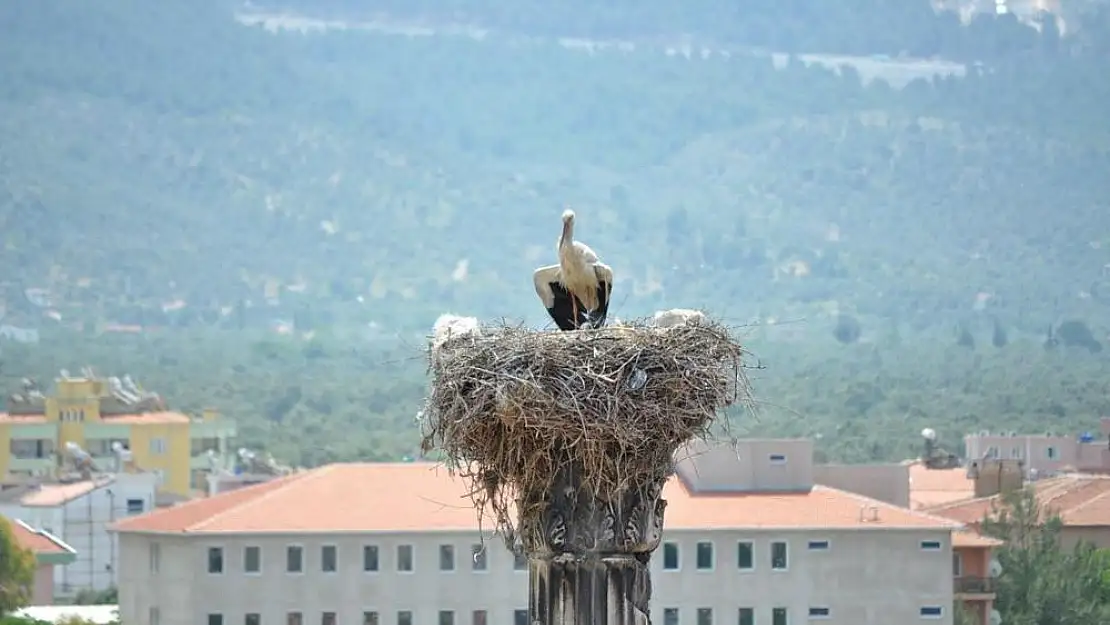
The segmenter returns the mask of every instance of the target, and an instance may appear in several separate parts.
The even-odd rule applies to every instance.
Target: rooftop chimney
[[[978,460],[978,469],[973,476],[969,470],[969,477],[974,480],[974,491],[975,497],[988,497],[1020,489],[1024,486],[1024,462],[1019,459],[1001,459],[986,458]]]

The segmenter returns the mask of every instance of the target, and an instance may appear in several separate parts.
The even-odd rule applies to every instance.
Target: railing
[[[995,579],[991,577],[973,576],[963,576],[955,578],[955,585],[954,592],[957,594],[992,594],[996,592],[995,587]]]

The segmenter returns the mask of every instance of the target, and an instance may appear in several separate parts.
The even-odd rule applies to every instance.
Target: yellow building
[[[189,497],[194,488],[204,484],[203,472],[231,464],[229,445],[236,432],[235,421],[219,417],[213,410],[198,418],[167,410],[158,395],[143,392],[128,379],[93,377],[89,371],[85,377],[71,378],[63,372],[52,395],[44,395],[33,383],[24,385],[23,391],[9,397],[7,412],[0,413],[0,476],[55,475],[65,459],[67,443],[75,443],[92,456],[93,463],[102,470],[115,465],[119,448],[127,449],[136,468],[159,475],[160,491]]]

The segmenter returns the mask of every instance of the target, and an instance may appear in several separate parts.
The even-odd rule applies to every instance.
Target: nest
[[[525,515],[519,504],[544,500],[554,477],[573,465],[581,485],[602,501],[615,501],[621,493],[672,474],[674,451],[693,438],[710,435],[719,414],[737,402],[751,407],[751,395],[744,368],[745,351],[726,327],[706,319],[699,323],[658,329],[648,322],[576,332],[541,331],[509,326],[486,327],[438,342],[430,351],[431,388],[422,415],[424,450],[440,449],[451,471],[470,481],[472,498],[479,510],[490,509],[505,536],[513,532],[512,510]]]

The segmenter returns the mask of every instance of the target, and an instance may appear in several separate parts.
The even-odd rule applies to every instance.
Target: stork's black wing
[[[586,309],[581,301],[571,295],[566,288],[557,282],[550,282],[549,285],[554,296],[554,302],[552,307],[547,309],[548,313],[562,331],[569,331],[576,330],[589,321]],[[574,317],[574,305],[577,305],[578,319]]]
[[[600,281],[598,289],[598,308],[593,311],[589,311],[586,315],[586,319],[591,328],[600,328],[604,326],[606,322],[609,305],[611,290],[611,285],[604,281]]]

